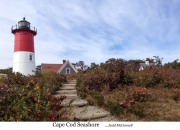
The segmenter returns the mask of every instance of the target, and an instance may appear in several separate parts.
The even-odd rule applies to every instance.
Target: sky
[[[73,63],[82,60],[88,65],[93,62],[98,63],[104,62],[111,58],[121,58],[126,60],[135,59],[145,59],[148,57],[159,56],[164,58],[163,63],[171,62],[180,58],[180,0],[17,0],[0,0],[0,69],[5,68],[12,67],[13,62],[13,58],[14,36],[11,32],[12,25],[16,25],[18,21],[22,20],[24,16],[31,24],[37,28],[37,35],[34,37],[36,65],[40,65],[42,63],[62,63],[63,58]]]

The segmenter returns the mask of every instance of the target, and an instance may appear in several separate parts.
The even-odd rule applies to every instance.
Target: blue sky
[[[25,16],[30,23],[38,29],[38,33],[35,37],[36,66],[42,63],[62,63],[62,59],[66,59],[75,62],[82,60],[88,65],[92,62],[101,63],[99,62],[104,62],[110,58],[122,58],[127,60],[132,59],[143,59],[157,55],[164,58],[163,63],[174,61],[180,57],[180,0],[50,0],[8,0],[10,1],[1,0],[0,3],[0,68],[12,67],[13,57],[13,47],[14,37],[11,33],[11,26],[14,25]]]

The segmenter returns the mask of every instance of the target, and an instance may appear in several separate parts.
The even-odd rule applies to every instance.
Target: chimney
[[[63,60],[63,64],[66,63],[66,60]]]

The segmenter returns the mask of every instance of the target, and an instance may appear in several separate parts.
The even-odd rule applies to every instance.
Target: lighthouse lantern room
[[[31,27],[29,22],[25,20],[25,16],[20,22],[19,20],[18,25],[12,26],[11,32],[13,33],[15,37],[14,40],[14,50],[13,67],[13,72],[18,72],[24,75],[33,75],[35,71],[35,60],[34,43],[34,37],[37,33],[37,29],[35,27]]]

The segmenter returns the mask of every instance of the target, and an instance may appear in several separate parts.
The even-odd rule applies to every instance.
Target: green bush
[[[142,105],[143,104],[139,104],[137,103],[131,107],[129,111],[135,115],[141,118],[145,117],[145,114],[144,109]]]
[[[94,92],[91,94],[92,96],[95,100],[97,105],[102,106],[104,105],[104,96],[99,92]]]
[[[128,73],[125,75],[124,82],[126,85],[132,85],[134,81],[134,73],[132,72],[130,73]]]
[[[123,108],[119,105],[121,104],[113,102],[109,100],[108,100],[106,104],[106,106],[109,110],[111,114],[115,115],[119,115],[124,113]]]
[[[76,83],[76,87],[78,95],[82,97],[82,98],[86,98],[87,94],[87,88],[85,87],[83,81],[84,83],[83,75],[81,74],[79,74],[76,80],[77,80]]]

